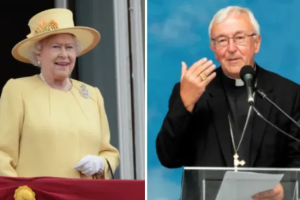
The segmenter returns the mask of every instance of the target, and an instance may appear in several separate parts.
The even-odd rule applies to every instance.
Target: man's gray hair
[[[28,54],[28,58],[33,65],[39,67],[40,67],[37,57],[41,53],[42,49],[42,43],[49,39],[49,37],[42,39],[29,48]],[[75,47],[76,55],[78,55],[82,52],[82,48],[79,42],[74,35],[72,35],[74,39],[75,43]]]
[[[219,10],[214,16],[210,23],[209,28],[209,37],[211,40],[211,32],[213,24],[218,24],[222,22],[231,14],[238,14],[242,13],[248,15],[248,17],[249,17],[256,34],[259,35],[260,35],[260,28],[259,24],[251,11],[247,8],[236,6],[229,6]]]

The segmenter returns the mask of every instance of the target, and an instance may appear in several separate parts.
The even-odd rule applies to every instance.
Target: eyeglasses
[[[247,34],[239,34],[233,37],[228,37],[222,36],[217,38],[211,39],[214,43],[215,46],[218,47],[224,47],[228,46],[229,42],[230,39],[234,39],[232,40],[234,41],[236,45],[245,45],[248,41],[248,37],[252,37],[258,35],[254,33],[249,35]]]

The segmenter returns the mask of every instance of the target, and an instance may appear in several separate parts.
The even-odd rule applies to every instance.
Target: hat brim
[[[101,37],[100,33],[96,30],[92,28],[80,26],[76,26],[76,27],[60,29],[47,32],[28,38],[23,40],[17,44],[16,44],[12,50],[12,54],[14,58],[22,62],[29,63],[31,62],[28,58],[29,54],[28,50],[37,42],[43,39],[52,35],[65,33],[69,33],[75,35],[77,40],[79,41],[82,49],[81,53],[77,56],[79,57],[93,49],[99,42]]]

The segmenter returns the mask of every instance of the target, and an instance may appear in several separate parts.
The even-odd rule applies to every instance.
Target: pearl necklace
[[[58,89],[61,91],[65,92],[69,91],[72,87],[72,84],[70,80],[68,78],[68,81],[66,85],[63,89]],[[52,88],[46,81],[43,75],[42,74],[41,72],[39,75],[39,76],[42,81],[50,87]]]

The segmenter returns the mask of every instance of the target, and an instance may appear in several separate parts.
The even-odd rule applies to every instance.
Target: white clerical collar
[[[239,87],[244,86],[244,81],[242,79],[238,79],[230,77],[230,76],[225,73],[224,74],[230,79],[235,80],[235,86]],[[254,71],[256,71],[256,63],[254,66]]]
[[[225,73],[224,74],[230,79],[235,80],[235,86],[240,87],[240,86],[244,86],[244,83],[242,79],[236,79],[231,77]]]

